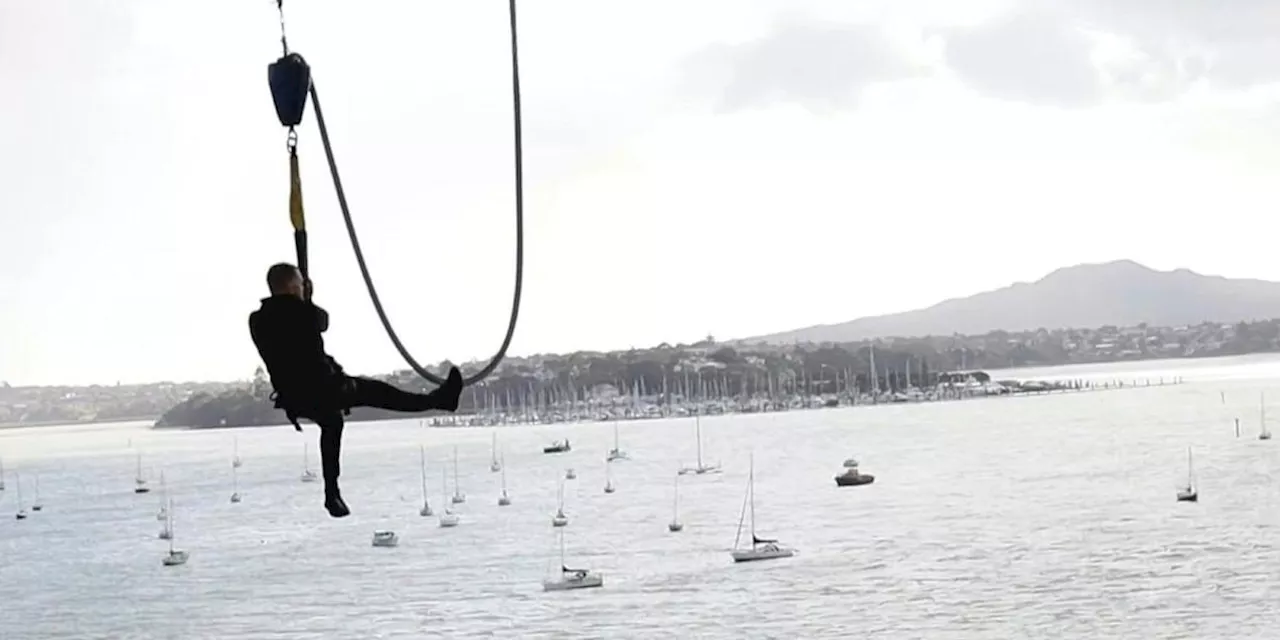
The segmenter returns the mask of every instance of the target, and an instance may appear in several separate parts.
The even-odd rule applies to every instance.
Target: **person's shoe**
[[[429,394],[433,401],[433,408],[454,413],[458,408],[463,387],[463,379],[460,370],[456,367],[451,367],[447,376],[445,383]]]
[[[330,491],[326,491],[325,507],[331,517],[340,518],[350,515],[350,511],[348,507],[337,490]]]

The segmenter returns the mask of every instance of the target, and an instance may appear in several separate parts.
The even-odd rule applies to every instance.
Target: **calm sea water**
[[[343,486],[355,515],[335,521],[322,512],[320,485],[299,483],[303,441],[316,439],[287,427],[195,432],[157,432],[137,424],[0,430],[0,451],[9,472],[0,507],[0,638],[537,638],[1276,638],[1280,592],[1280,440],[1257,441],[1259,393],[1273,390],[1272,413],[1280,421],[1280,358],[1255,357],[1013,372],[1099,379],[1185,377],[1185,385],[1051,396],[708,418],[702,421],[706,456],[724,461],[724,475],[681,479],[681,533],[669,534],[674,470],[695,457],[692,419],[621,424],[622,445],[635,459],[613,465],[617,493],[606,495],[603,457],[613,438],[608,424],[499,428],[513,506],[496,507],[500,475],[489,472],[490,429],[422,429],[413,421],[353,425],[347,432]],[[800,550],[794,558],[735,567],[730,558],[751,452],[755,452],[758,528]],[[564,468],[576,467],[579,479],[567,482],[567,564],[604,572],[604,589],[544,594],[539,582],[559,560],[550,520]],[[452,530],[419,516],[418,444],[427,445],[432,506],[441,506],[441,473],[458,447],[463,523]],[[177,543],[192,555],[184,567],[162,567],[157,474],[162,468],[177,509]],[[869,487],[838,489],[831,478],[850,454],[878,479]],[[16,522],[14,472],[21,473],[29,504],[37,473],[45,511]],[[1173,501],[1192,445],[1202,501],[1194,506]],[[142,450],[154,493],[133,495],[134,449]],[[239,438],[241,505],[230,504],[232,437]],[[372,548],[371,533],[381,527],[400,532],[400,548]],[[541,445],[570,437],[575,451],[560,456],[541,455]],[[1232,418],[1242,418],[1243,438],[1233,437]]]

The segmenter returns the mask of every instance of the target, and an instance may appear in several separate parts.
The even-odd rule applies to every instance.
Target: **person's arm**
[[[329,327],[329,314],[321,307],[313,303],[310,303],[315,313],[315,324],[320,333],[326,332]]]

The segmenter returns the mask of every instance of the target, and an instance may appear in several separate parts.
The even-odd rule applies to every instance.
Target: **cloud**
[[[1101,79],[1090,56],[1093,45],[1081,31],[1064,21],[1064,16],[1042,11],[1020,11],[1003,16],[989,24],[953,31],[946,43],[946,58],[953,70],[975,89],[995,97],[1034,103],[1048,103],[1066,106],[1084,106],[1096,102],[1101,95]]]
[[[967,83],[990,96],[1029,103],[1071,107],[1088,106],[1105,99],[1149,101],[1172,99],[1203,83],[1236,90],[1280,79],[1280,70],[1271,62],[1280,57],[1280,40],[1273,35],[1280,20],[1280,4],[1269,0],[1237,0],[1230,2],[1181,2],[1174,0],[1129,0],[1121,3],[1108,0],[1028,0],[989,23],[945,31],[948,64]]]
[[[813,109],[823,110],[840,108],[855,102],[864,88],[871,84],[914,76],[924,71],[922,65],[913,61],[877,27],[857,25],[822,25],[787,20],[778,24],[764,37],[741,44],[718,44],[696,53],[685,63],[687,89],[695,96],[710,100],[719,112],[732,112],[784,102],[799,103]]]

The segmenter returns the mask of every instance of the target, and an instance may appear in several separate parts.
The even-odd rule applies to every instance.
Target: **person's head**
[[[267,275],[267,281],[271,295],[292,295],[299,298],[304,298],[304,284],[302,274],[296,266],[288,263],[278,263],[269,268]]]

